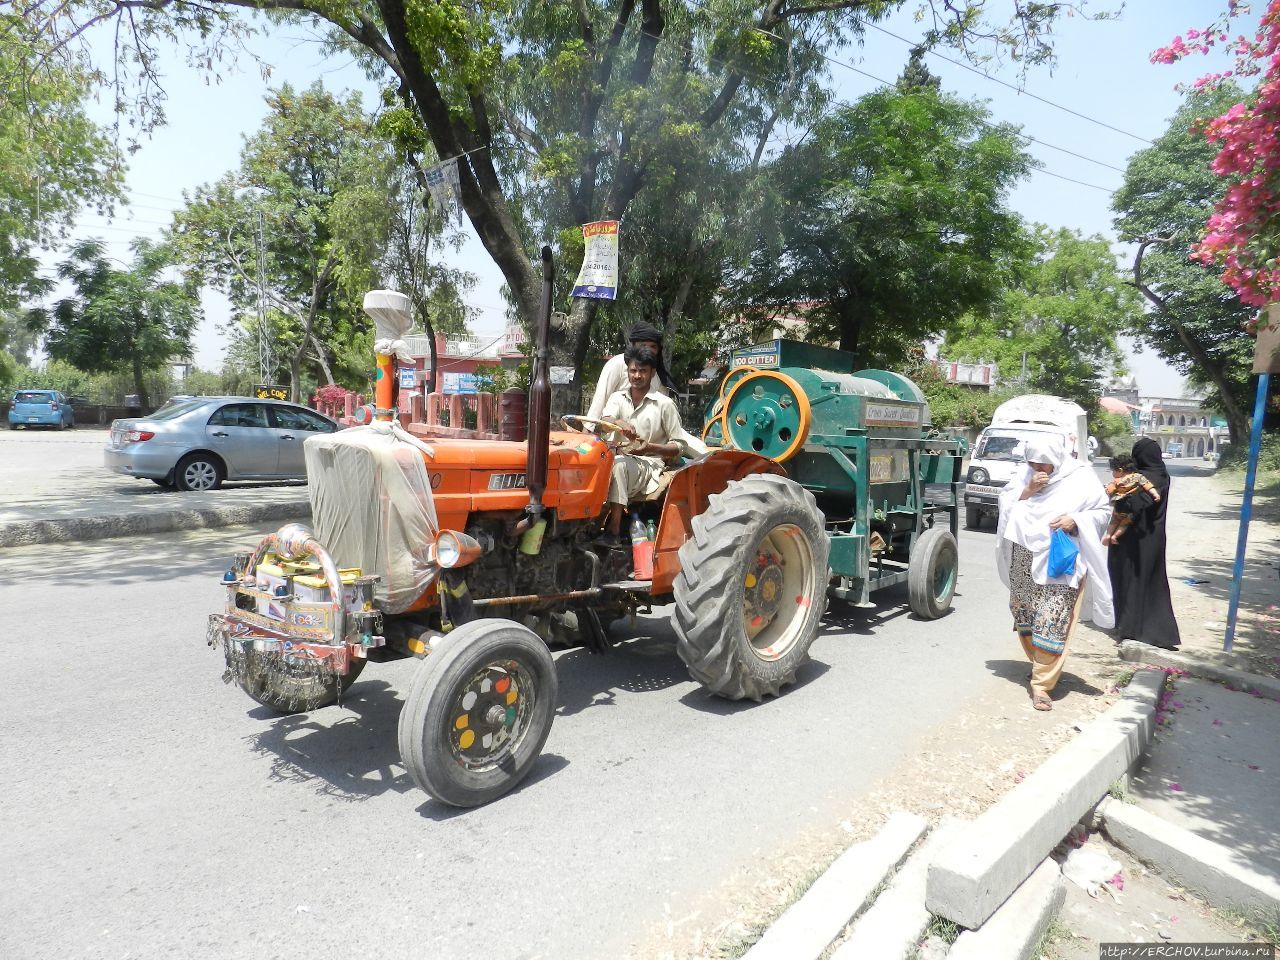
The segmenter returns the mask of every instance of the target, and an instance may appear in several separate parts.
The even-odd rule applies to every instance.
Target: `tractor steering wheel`
[[[566,415],[561,417],[561,423],[565,428],[578,432],[589,432],[601,436],[605,433],[612,432],[624,435],[624,439],[618,448],[624,452],[637,442],[626,437],[626,431],[631,428],[619,422],[606,418],[596,418],[573,415]],[[594,428],[589,428],[586,424],[592,424]]]

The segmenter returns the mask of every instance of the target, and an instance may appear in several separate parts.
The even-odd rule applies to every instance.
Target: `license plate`
[[[39,418],[34,416],[28,416],[28,422],[36,423],[39,422]]]

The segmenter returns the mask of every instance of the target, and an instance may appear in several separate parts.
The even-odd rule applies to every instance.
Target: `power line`
[[[1055,145],[1017,130],[1014,136],[1028,143],[1035,143],[1042,146],[1123,174],[1125,170],[1109,163],[1085,155],[1066,148]],[[851,71],[887,87],[892,87],[893,83],[858,67],[830,56],[813,46],[813,51],[820,57],[827,62]],[[1068,177],[1043,168],[1039,168],[1035,171],[1066,181],[1111,194],[1115,191],[1105,187]],[[1013,89],[1025,92],[1003,81],[975,69],[961,62],[951,60],[939,54],[933,54],[940,57]],[[751,24],[750,28],[756,32],[782,43],[788,43],[787,39],[777,34]],[[695,6],[707,13],[704,0],[688,0]],[[748,76],[753,76],[750,72],[730,65],[723,61],[717,61]],[[918,45],[895,34],[888,34],[914,47]],[[669,41],[692,52],[692,44],[682,44],[678,41]],[[978,120],[980,124],[992,130],[996,129],[995,125],[986,121]],[[1080,114],[1076,114],[1084,119],[1106,126],[1109,125]],[[670,39],[648,33],[644,30],[640,31],[659,40]],[[850,106],[847,101],[837,100],[835,103]],[[866,25],[875,27],[876,25],[858,19]],[[1119,132],[1142,139],[1119,129]],[[1053,106],[1060,106],[1049,101],[1043,101]],[[1027,95],[1039,99],[1044,99],[1029,93]],[[754,77],[758,82],[759,76]]]
[[[1040,96],[985,72],[965,62],[948,57],[931,49],[926,49],[928,54],[973,73],[985,79],[1091,123],[1129,137],[1145,144],[1151,145],[1152,141],[1126,130],[1117,127]],[[885,28],[861,18],[855,18],[865,26],[898,40],[914,48],[920,45]]]
[[[828,62],[859,74],[887,87],[892,87],[893,83],[843,61],[837,59],[815,49],[817,55]],[[1023,140],[1036,143],[1109,168],[1124,173],[1121,169],[1048,143],[1015,131],[1012,135]],[[1032,173],[1042,173],[1069,182],[1111,194],[1116,192],[1109,188],[1068,177],[1042,167],[1034,169]],[[754,28],[757,32],[772,39],[786,43],[786,39],[774,33],[758,28]],[[979,124],[994,132],[998,127],[989,121],[977,120]],[[846,106],[851,105],[844,101],[835,101]]]

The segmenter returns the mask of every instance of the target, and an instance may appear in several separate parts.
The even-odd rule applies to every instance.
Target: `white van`
[[[1053,434],[1064,438],[1069,455],[1089,459],[1087,417],[1084,409],[1072,401],[1053,396],[1032,394],[1013,398],[996,409],[991,424],[980,433],[974,446],[967,473],[964,497],[966,529],[977,529],[986,515],[998,519],[1000,491],[1014,478],[1024,461],[1023,448],[1027,440],[1039,435]]]

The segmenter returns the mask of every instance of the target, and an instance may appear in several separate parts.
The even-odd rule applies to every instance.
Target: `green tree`
[[[173,236],[179,250],[204,280],[225,290],[233,305],[236,335],[254,342],[258,327],[257,232],[260,216],[265,255],[264,276],[274,353],[287,363],[292,397],[296,402],[303,394],[303,363],[313,362],[326,382],[334,383],[331,359],[336,346],[369,327],[360,312],[360,296],[375,278],[374,259],[383,251],[392,214],[392,160],[386,146],[371,139],[371,127],[355,93],[339,99],[318,83],[299,93],[286,84],[266,97],[270,110],[261,130],[246,141],[239,168],[211,185],[198,187],[184,209],[175,214]]]
[[[926,84],[877,91],[839,109],[816,127],[809,142],[784,152],[771,166],[777,190],[760,208],[758,240],[737,292],[748,313],[790,313],[804,303],[810,337],[835,341],[867,364],[900,364],[914,345],[946,329],[967,312],[985,310],[998,299],[1013,262],[1025,255],[1026,243],[1020,220],[1007,205],[1007,190],[1032,167],[1011,126],[991,124],[982,105],[939,92]]]
[[[561,242],[564,266],[573,266],[577,225],[590,220],[621,218],[642,191],[664,192],[683,175],[683,155],[697,156],[732,117],[734,135],[761,129],[794,89],[797,69],[815,83],[827,69],[823,54],[860,36],[864,21],[879,19],[902,5],[903,0],[851,0],[791,6],[784,0],[701,0],[693,7],[661,0],[500,0],[358,3],[351,0],[257,0],[254,7],[278,12],[271,27],[295,17],[316,18],[332,27],[334,44],[360,57],[402,107],[396,124],[408,142],[431,145],[440,158],[458,158],[462,204],[486,249],[502,272],[518,316],[528,324],[537,314],[540,282],[533,254],[543,238]],[[158,39],[190,26],[215,50],[245,0],[218,0],[196,5],[165,0],[140,5],[132,0],[32,0],[31,27],[61,38],[76,35],[91,12],[102,20],[128,12],[118,54],[146,70]],[[1064,5],[1053,3],[1015,4],[1009,24],[987,24],[982,0],[930,0],[936,25],[926,40],[966,47],[979,38],[993,41],[1029,64],[1049,58],[1048,32]],[[576,300],[553,342],[553,363],[571,362],[585,351],[598,303]],[[578,380],[557,390],[562,413],[578,390]]]
[[[1251,362],[1254,340],[1243,326],[1257,314],[1220,281],[1215,268],[1191,259],[1191,246],[1200,239],[1206,219],[1231,183],[1213,172],[1211,165],[1217,150],[1202,134],[1202,121],[1224,112],[1244,96],[1238,88],[1228,84],[1213,92],[1193,92],[1170,120],[1165,132],[1153,145],[1132,156],[1122,186],[1112,199],[1119,239],[1139,243],[1134,266],[1135,282],[1153,308],[1131,330],[1137,341],[1155,350],[1194,385],[1209,390],[1209,403],[1223,411],[1233,444],[1247,437]]]
[[[145,375],[190,354],[190,340],[200,319],[198,288],[191,279],[166,279],[175,270],[172,249],[139,238],[133,242],[134,263],[125,269],[113,267],[100,240],[87,240],[76,243],[59,269],[59,277],[70,284],[76,293],[59,301],[51,311],[34,311],[32,317],[34,325],[43,332],[46,350],[52,359],[64,361],[87,373],[128,372],[144,407],[151,406]]]
[[[39,277],[38,248],[48,248],[65,235],[77,212],[87,204],[105,208],[118,194],[122,175],[115,150],[99,128],[86,117],[82,104],[89,89],[89,76],[66,50],[54,50],[46,37],[25,35],[22,12],[0,13],[0,311],[34,299],[48,291],[48,284]],[[32,57],[42,55],[38,68],[33,67]]]
[[[990,313],[967,313],[948,332],[939,352],[951,360],[997,362],[1004,382],[1020,377],[1025,357],[1026,375],[1020,386],[1027,392],[1042,392],[1070,398],[1090,410],[1096,406],[1103,380],[1123,365],[1117,336],[1138,326],[1143,318],[1138,294],[1119,271],[1107,241],[1101,236],[1086,237],[1064,228],[1055,231],[1038,224],[1030,236],[1035,256],[1021,267]]]

